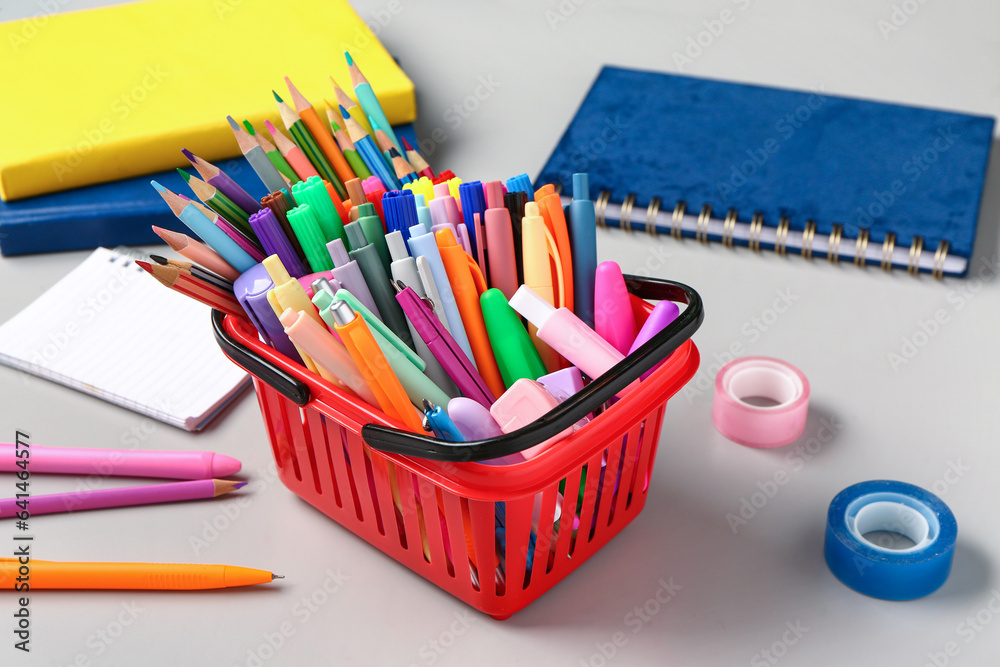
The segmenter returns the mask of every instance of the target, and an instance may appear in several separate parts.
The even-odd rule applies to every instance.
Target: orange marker
[[[488,336],[482,313],[479,296],[486,290],[486,283],[475,260],[459,246],[451,229],[442,229],[436,233],[435,237],[439,250],[474,357],[478,371],[495,396],[501,396],[506,389],[499,371]]]
[[[61,562],[30,559],[29,574],[30,589],[168,590],[194,590],[224,588],[268,583],[277,578],[284,578],[266,571],[248,568],[222,565],[92,562]],[[19,571],[22,566],[17,559],[3,557],[0,561],[0,590],[18,590],[19,576],[27,576]]]
[[[334,327],[376,398],[383,412],[388,416],[401,422],[415,432],[423,432],[422,417],[410,401],[400,382],[385,357],[364,320],[344,301],[336,300],[329,307],[335,323]]]
[[[330,127],[322,121],[310,102],[303,96],[286,75],[285,80],[292,97],[296,112],[315,140],[340,179],[345,182],[356,177],[336,143],[331,133]]]
[[[547,184],[536,190],[534,198],[536,202],[540,202],[542,198],[551,194],[555,194],[555,186],[552,184]]]
[[[567,224],[560,196],[553,193],[543,197],[539,203],[539,207],[547,226],[555,241],[561,265],[561,271],[563,283],[563,301],[559,304],[553,304],[559,307],[565,307],[573,312],[574,307],[573,276],[572,256]]]

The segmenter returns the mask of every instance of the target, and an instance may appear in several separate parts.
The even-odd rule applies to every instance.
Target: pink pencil
[[[224,480],[203,479],[199,480],[75,492],[32,496],[29,500],[14,498],[0,500],[0,518],[15,517],[19,512],[26,511],[32,516],[46,514],[108,508],[212,498],[228,493],[245,485],[247,483]]]
[[[156,226],[152,226],[153,231],[174,250],[189,260],[231,281],[235,281],[241,274],[230,265],[216,252],[204,244],[182,233],[167,230]]]
[[[286,160],[300,179],[305,180],[314,175],[318,176],[319,174],[309,161],[299,147],[295,145],[293,141],[287,137],[270,122],[266,120],[265,125],[280,153]]]
[[[30,444],[27,458],[15,458],[15,443],[0,443],[0,472],[17,472],[24,469],[17,463],[26,461],[28,471],[32,473],[44,473],[107,476],[149,477],[173,479],[200,479],[231,476],[241,470],[241,462],[233,457],[211,452],[199,451],[168,451],[63,447]],[[26,449],[21,446],[18,450],[22,452]]]

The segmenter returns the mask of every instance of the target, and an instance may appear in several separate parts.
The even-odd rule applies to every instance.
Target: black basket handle
[[[443,442],[431,436],[369,424],[362,427],[362,437],[369,446],[380,451],[447,462],[463,462],[489,460],[523,451],[565,430],[609,400],[687,341],[700,326],[704,316],[701,298],[696,291],[684,284],[666,280],[625,275],[626,285],[631,293],[643,299],[666,300],[687,304],[687,308],[667,327],[582,390],[532,424],[517,431],[490,439],[464,443]]]
[[[223,322],[225,315],[218,310],[212,309],[213,330],[217,342],[226,356],[299,406],[305,406],[310,401],[310,392],[308,386],[293,376],[235,340],[225,329]]]
[[[369,446],[380,451],[448,462],[463,462],[489,460],[523,451],[565,430],[606,402],[685,343],[700,326],[704,317],[701,298],[695,290],[684,284],[662,279],[625,275],[626,285],[631,293],[643,299],[666,300],[687,304],[687,308],[667,327],[588,386],[529,426],[495,438],[458,444],[439,440],[431,436],[370,424],[363,425],[361,435]],[[310,391],[306,384],[238,342],[224,329],[222,312],[213,309],[212,319],[215,336],[220,346],[228,357],[297,405],[304,406],[310,401]]]

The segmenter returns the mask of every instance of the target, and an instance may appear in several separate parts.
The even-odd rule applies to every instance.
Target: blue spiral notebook
[[[841,97],[822,91],[796,91],[604,66],[535,183],[561,185],[565,194],[572,192],[572,172],[589,171],[592,197],[597,205],[600,224],[787,253],[943,275],[966,275],[972,251],[994,127],[994,118]]]
[[[150,229],[153,225],[185,233],[191,233],[173,214],[150,184],[150,180],[156,180],[172,191],[193,196],[176,170],[161,173],[106,183],[9,202],[0,201],[0,255],[15,255],[119,246],[159,244],[163,241]],[[214,162],[254,197],[262,197],[268,193],[244,157]],[[393,126],[397,136],[406,137],[413,145],[417,144],[412,124]]]

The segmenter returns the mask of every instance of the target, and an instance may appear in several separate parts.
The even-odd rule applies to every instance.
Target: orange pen
[[[376,398],[383,412],[391,418],[395,418],[414,431],[423,433],[422,416],[413,405],[378,345],[364,320],[345,301],[335,300],[329,307],[335,323],[334,327]]]
[[[477,369],[491,391],[496,396],[502,395],[506,389],[494,356],[483,317],[479,298],[482,292],[486,291],[486,282],[475,260],[459,246],[451,229],[441,229],[434,235],[474,357]]]
[[[547,184],[536,190],[534,198],[536,202],[540,202],[542,198],[551,194],[555,194],[555,186],[552,184]]]
[[[312,105],[298,90],[286,75],[285,80],[293,100],[296,112],[311,134],[341,181],[345,182],[356,177],[333,138],[329,125],[323,123]]]
[[[0,562],[0,590],[26,591],[40,589],[162,590],[193,590],[223,588],[261,584],[283,577],[264,570],[222,565],[94,562],[60,562],[31,559],[22,564],[19,559],[3,558]]]
[[[573,269],[571,249],[568,228],[560,196],[556,194],[551,194],[543,197],[539,203],[539,207],[546,224],[555,242],[561,265],[563,292],[562,302],[554,305],[574,311]]]

